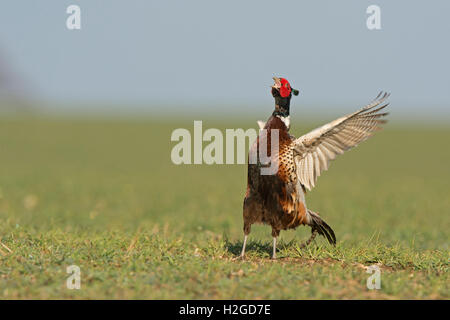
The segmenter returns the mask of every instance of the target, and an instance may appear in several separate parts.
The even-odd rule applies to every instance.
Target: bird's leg
[[[274,259],[275,261],[276,257],[276,246],[277,238],[275,237],[273,237],[273,250],[272,259]]]
[[[272,259],[276,259],[276,250],[277,238],[279,235],[280,231],[275,229],[272,229],[273,245],[273,250]]]
[[[240,257],[243,258],[244,258],[246,245],[248,235],[246,234],[244,234],[244,240],[242,250]]]
[[[245,252],[247,240],[249,234],[251,230],[251,224],[247,222],[249,221],[244,221],[244,229],[243,227],[244,234],[244,238],[243,245],[241,253],[242,254],[238,257],[241,259],[243,259],[245,255]]]

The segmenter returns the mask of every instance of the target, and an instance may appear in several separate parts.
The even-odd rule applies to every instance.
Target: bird
[[[385,102],[390,94],[382,91],[369,104],[355,112],[346,115],[319,127],[297,138],[290,134],[290,104],[292,95],[298,95],[299,91],[291,87],[290,82],[286,78],[273,77],[274,83],[271,87],[271,93],[275,101],[275,108],[267,122],[257,121],[260,128],[259,134],[249,150],[247,186],[243,203],[243,221],[244,239],[240,258],[244,258],[247,241],[253,224],[261,224],[270,225],[272,229],[273,245],[272,259],[276,259],[276,251],[277,239],[281,230],[294,229],[301,225],[311,226],[311,236],[301,247],[308,246],[317,234],[326,238],[330,244],[336,245],[336,237],[334,231],[322,218],[318,213],[308,209],[305,199],[305,194],[314,188],[317,180],[323,171],[328,170],[331,160],[370,137],[373,133],[381,129],[383,124],[387,122],[385,116],[389,115],[384,109],[390,104]],[[263,163],[260,158],[256,156],[257,161],[250,161],[250,157],[265,150],[268,160],[277,162],[277,170],[271,174],[262,174],[262,169],[268,163]],[[272,138],[276,136],[276,131],[278,136],[278,149],[272,150]]]

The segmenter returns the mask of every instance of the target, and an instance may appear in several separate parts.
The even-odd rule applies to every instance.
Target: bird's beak
[[[274,88],[277,89],[277,90],[281,88],[281,80],[279,78],[275,77],[273,77],[274,83],[275,84],[270,87]]]

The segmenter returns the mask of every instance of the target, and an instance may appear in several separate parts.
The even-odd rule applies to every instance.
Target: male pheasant
[[[389,95],[381,92],[372,103],[355,112],[324,125],[304,135],[297,139],[289,134],[290,122],[290,103],[292,94],[298,95],[298,90],[292,89],[287,79],[274,77],[275,84],[270,89],[275,100],[275,109],[266,123],[258,121],[261,131],[257,139],[250,149],[249,156],[264,149],[270,161],[276,161],[278,170],[273,174],[261,174],[261,170],[264,166],[258,157],[257,162],[248,164],[248,179],[247,188],[243,205],[244,233],[244,240],[241,257],[244,257],[247,238],[251,230],[251,225],[255,223],[269,224],[272,228],[273,246],[272,258],[276,259],[276,241],[281,230],[293,229],[301,225],[309,225],[312,230],[311,238],[303,245],[309,244],[317,234],[324,236],[331,244],[335,245],[336,238],[333,230],[318,214],[307,208],[305,197],[306,190],[311,190],[315,185],[317,178],[323,170],[327,170],[332,159],[370,137],[387,120],[381,119],[388,114],[381,111],[389,104],[382,104]],[[276,135],[274,130],[278,130],[278,147],[275,152],[271,152],[272,135]]]

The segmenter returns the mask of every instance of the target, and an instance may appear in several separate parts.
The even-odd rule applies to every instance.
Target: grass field
[[[320,237],[308,248],[301,250],[298,245],[309,236],[309,227],[281,233],[278,260],[270,261],[271,229],[267,226],[253,226],[246,261],[234,260],[242,246],[242,202],[246,184],[246,165],[209,166],[205,165],[177,166],[170,162],[170,133],[181,126],[192,130],[193,118],[163,124],[151,119],[126,120],[3,119],[0,123],[0,241],[6,246],[0,246],[0,299],[30,298],[45,299],[51,298],[100,299],[122,298],[155,299],[199,298],[204,299],[314,299],[366,299],[450,299],[449,281],[450,171],[450,129],[398,126],[392,122],[372,139],[337,159],[319,179],[317,187],[307,195],[308,206],[319,213],[335,230],[338,240],[337,247],[331,247]],[[81,267],[81,290],[66,289],[66,267],[73,264]],[[381,269],[381,290],[367,290],[366,281],[369,276],[365,268],[375,264]],[[254,122],[239,122],[224,119],[220,124],[204,120],[204,128],[257,127]],[[294,120],[293,133],[297,135],[313,127]]]

